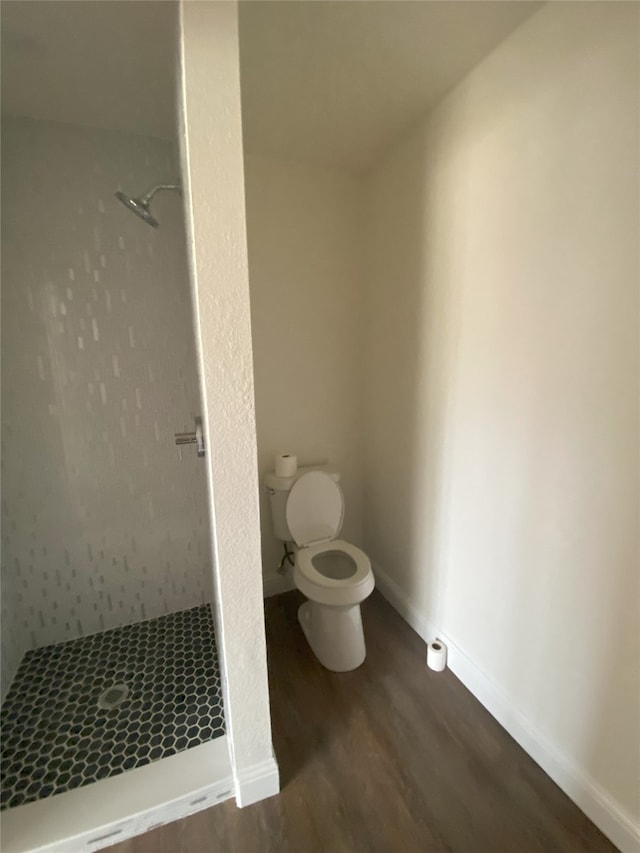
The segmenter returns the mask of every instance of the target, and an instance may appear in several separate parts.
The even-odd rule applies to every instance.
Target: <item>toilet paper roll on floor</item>
[[[286,478],[295,476],[297,469],[297,456],[289,453],[285,453],[281,454],[277,454],[275,458],[275,472],[278,477]]]
[[[440,640],[436,640],[428,644],[427,655],[427,664],[429,668],[435,671],[442,671],[446,668],[447,648]]]

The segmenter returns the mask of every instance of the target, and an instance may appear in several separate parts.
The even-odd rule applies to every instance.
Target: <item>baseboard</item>
[[[640,830],[607,793],[586,773],[550,742],[524,714],[516,708],[508,696],[444,633],[440,632],[438,636],[448,647],[448,665],[451,670],[519,744],[623,853],[637,853],[640,849]]]
[[[235,774],[236,799],[237,805],[241,808],[275,795],[280,792],[279,769],[274,756],[269,759],[241,770]]]
[[[275,574],[270,574],[263,577],[263,597],[268,598],[295,589],[295,585],[292,578],[290,569],[285,575]]]
[[[437,636],[448,648],[447,666],[529,755],[623,853],[638,853],[640,849],[640,829],[618,804],[581,768],[546,738],[509,697],[453,640],[423,617],[411,604],[405,594],[383,569],[374,564],[374,571],[378,588],[387,600],[427,644]]]

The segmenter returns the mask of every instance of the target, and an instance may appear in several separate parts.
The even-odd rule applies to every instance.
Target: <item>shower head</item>
[[[159,222],[150,212],[148,204],[141,199],[127,196],[122,192],[119,191],[115,193],[116,198],[122,202],[126,207],[132,211],[150,225],[155,228],[159,228]]]
[[[159,222],[152,214],[150,210],[150,203],[155,193],[161,190],[174,190],[181,194],[181,186],[178,184],[171,185],[167,184],[160,184],[151,189],[141,197],[131,197],[120,191],[115,192],[115,197],[142,219],[148,224],[155,228],[159,228]]]

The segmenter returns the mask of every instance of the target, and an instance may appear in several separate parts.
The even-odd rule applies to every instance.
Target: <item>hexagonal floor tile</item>
[[[168,756],[225,734],[221,692],[211,607],[202,606],[75,640],[27,652],[1,710],[0,722],[3,747],[0,809],[9,808],[88,784]],[[101,693],[118,683],[126,684],[130,692],[121,705],[108,709],[97,706]]]

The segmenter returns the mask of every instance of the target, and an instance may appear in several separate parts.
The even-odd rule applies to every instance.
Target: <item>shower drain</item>
[[[98,700],[98,707],[102,709],[112,709],[120,705],[127,697],[129,693],[129,687],[125,684],[117,684],[109,687],[101,694]]]

